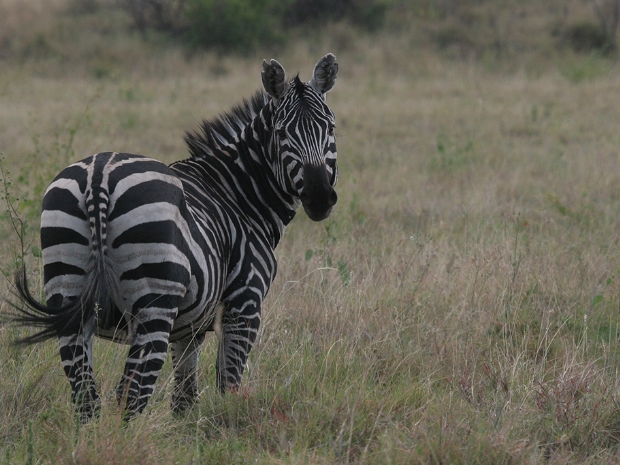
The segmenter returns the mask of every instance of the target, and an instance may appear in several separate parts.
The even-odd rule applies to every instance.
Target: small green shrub
[[[437,46],[441,49],[446,49],[452,46],[458,46],[468,48],[474,48],[475,44],[472,40],[470,33],[467,29],[459,25],[454,25],[450,24],[440,28],[434,35],[434,40]]]
[[[246,53],[256,49],[259,44],[272,43],[281,37],[280,20],[280,13],[283,3],[275,0],[257,0],[252,2],[245,0],[187,0],[186,15],[188,23],[187,39],[192,47],[199,48],[213,48],[223,51],[233,50]]]
[[[177,33],[184,29],[183,17],[185,0],[121,0],[119,4],[122,8],[126,10],[132,18],[136,28],[143,33],[148,29],[152,29]],[[88,3],[88,0],[82,0],[82,3]],[[89,0],[91,2],[96,0]]]
[[[464,143],[459,143],[453,140],[444,133],[438,133],[436,141],[436,146],[437,152],[429,161],[429,168],[433,171],[449,172],[464,168],[471,164],[475,161],[474,142],[470,138]]]
[[[605,51],[609,48],[610,42],[606,32],[601,26],[591,22],[583,21],[568,26],[562,35],[562,41],[572,49],[577,52]]]
[[[569,57],[559,65],[560,73],[571,82],[576,84],[585,81],[591,81],[599,77],[604,76],[609,74],[611,68],[610,61],[603,55],[595,52],[588,55],[575,56]]]
[[[323,24],[327,21],[337,21],[345,19],[356,25],[369,30],[376,30],[383,26],[387,10],[389,6],[387,0],[294,0],[284,15],[284,26],[309,25],[318,25]]]

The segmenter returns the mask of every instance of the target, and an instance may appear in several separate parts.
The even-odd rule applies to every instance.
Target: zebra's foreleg
[[[251,301],[236,306],[230,304],[222,319],[222,338],[219,344],[216,367],[217,383],[220,392],[233,391],[237,390],[240,385],[242,376],[248,357],[257,335],[260,324],[260,306]]]
[[[176,309],[150,307],[141,310],[132,324],[134,328],[128,356],[125,366],[124,373],[117,389],[119,403],[125,402],[126,417],[128,418],[144,410],[153,391],[155,383],[167,356],[168,340],[174,318],[176,314]],[[163,296],[157,303],[167,300]]]
[[[171,408],[176,414],[184,411],[194,403],[198,395],[197,376],[197,364],[201,346],[205,338],[205,333],[194,336],[191,336],[181,340],[171,343],[175,383],[175,387],[172,397]]]
[[[85,423],[100,411],[101,401],[94,380],[92,362],[92,334],[85,336],[82,330],[78,334],[59,335],[60,356],[65,373],[70,383],[72,391],[72,400],[74,404],[81,423]]]

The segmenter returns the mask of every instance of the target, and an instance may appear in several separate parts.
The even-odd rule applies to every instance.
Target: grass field
[[[620,463],[620,295],[620,104],[620,67],[614,58],[558,52],[503,60],[414,47],[406,36],[359,37],[344,25],[334,25],[321,39],[301,40],[273,54],[289,72],[307,80],[318,57],[330,51],[337,55],[341,73],[327,100],[336,114],[340,173],[338,205],[328,221],[314,224],[300,211],[277,250],[280,271],[265,305],[263,324],[239,394],[221,397],[215,389],[215,337],[208,338],[201,356],[200,403],[185,418],[170,413],[170,366],[168,361],[146,413],[123,426],[117,406],[109,400],[100,419],[80,428],[75,423],[68,388],[54,342],[27,348],[11,346],[12,339],[28,330],[0,326],[0,464],[165,464],[251,463],[304,464],[511,464]],[[55,174],[70,162],[103,150],[136,152],[169,162],[188,156],[181,137],[204,117],[214,117],[259,88],[261,57],[234,58],[201,53],[188,60],[181,50],[135,37],[97,32],[101,44],[87,35],[78,45],[69,37],[33,36],[29,54],[0,62],[0,151],[12,184],[4,184],[28,227],[24,235],[32,289],[41,292],[41,264],[35,253],[40,197]],[[127,348],[97,340],[95,344],[96,378],[104,395],[110,397],[121,372]],[[21,257],[21,247],[6,212],[0,221],[2,270],[9,274]],[[3,297],[12,301],[9,278],[0,287]],[[65,43],[75,60],[56,44]]]

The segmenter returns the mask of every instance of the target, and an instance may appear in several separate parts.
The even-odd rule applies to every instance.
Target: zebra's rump
[[[61,172],[50,185],[44,196],[41,226],[41,238],[44,269],[45,294],[49,304],[60,305],[68,299],[81,299],[95,306],[94,314],[101,336],[116,339],[125,339],[127,332],[131,332],[131,318],[141,308],[155,305],[164,309],[175,308],[187,292],[191,273],[188,256],[190,235],[182,184],[173,171],[161,162],[138,155],[108,152],[94,155],[70,166]]]

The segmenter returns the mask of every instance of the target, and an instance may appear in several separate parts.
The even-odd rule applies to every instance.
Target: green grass
[[[620,440],[619,331],[620,254],[618,249],[620,178],[618,167],[620,110],[614,99],[620,88],[619,67],[612,58],[557,53],[547,61],[525,52],[511,60],[458,58],[429,46],[412,49],[406,36],[361,37],[343,25],[335,25],[319,40],[296,42],[276,57],[290,73],[307,79],[318,56],[332,50],[338,58],[341,74],[327,101],[336,114],[340,172],[338,204],[330,220],[315,224],[300,213],[288,229],[278,249],[279,271],[265,305],[263,324],[239,394],[220,397],[215,386],[215,340],[209,336],[200,358],[200,403],[184,417],[174,417],[169,408],[172,385],[168,361],[146,413],[124,426],[114,401],[106,400],[101,418],[81,428],[76,425],[55,342],[24,348],[10,345],[23,330],[0,325],[0,464],[52,464],[266,463],[287,464],[441,464],[615,463]],[[109,33],[105,60],[85,53],[93,44],[70,44],[86,58],[62,63],[57,54],[9,58],[0,83],[0,149],[3,167],[10,171],[12,203],[28,225],[24,245],[32,290],[41,293],[41,264],[36,252],[39,201],[48,183],[65,164],[102,150],[134,151],[168,162],[186,157],[182,134],[259,89],[261,56],[241,59],[205,54],[188,59],[172,45],[158,47],[126,32]],[[126,347],[95,341],[96,378],[105,399],[111,399],[124,362]],[[1,218],[0,268],[9,274],[21,260],[21,247],[5,212]],[[0,293],[12,301],[10,280],[1,281]]]

